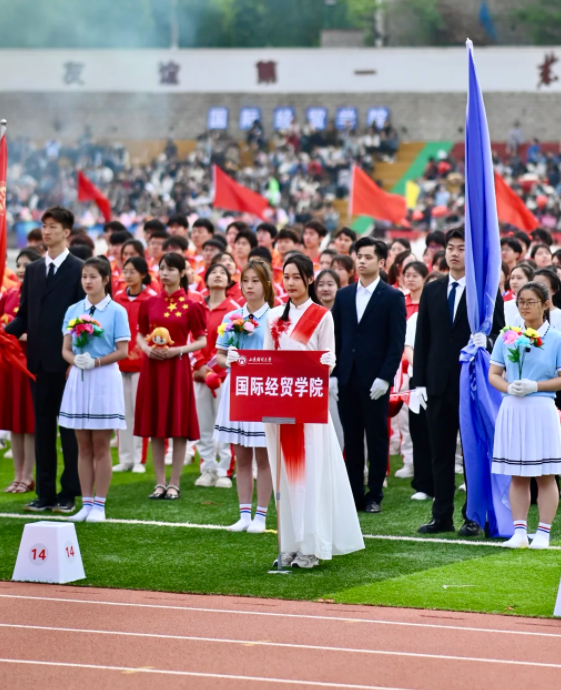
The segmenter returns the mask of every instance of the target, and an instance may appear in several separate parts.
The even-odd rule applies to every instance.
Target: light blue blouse
[[[117,342],[124,341],[130,341],[131,337],[127,313],[123,306],[119,305],[108,296],[95,306],[95,310],[91,316],[95,320],[99,322],[104,331],[102,335],[90,337],[87,345],[83,348],[76,347],[74,343],[76,337],[72,337],[73,342],[72,349],[75,354],[82,354],[88,352],[93,359],[102,357],[115,351]],[[69,334],[67,329],[69,322],[75,318],[85,315],[89,315],[92,307],[87,297],[68,308],[64,318],[63,327],[63,335]]]
[[[258,311],[253,313],[253,317],[260,325],[250,334],[241,334],[235,336],[239,343],[238,349],[262,350],[266,327],[267,314],[270,308],[266,302]],[[218,335],[216,342],[217,349],[227,350],[229,346],[229,342],[230,336],[226,333],[223,335]],[[230,314],[236,314],[246,319],[249,314],[246,304],[244,307],[226,314],[222,322],[227,324],[230,320]]]
[[[542,349],[531,345],[530,351],[523,354],[524,359],[521,378],[518,363],[513,363],[508,359],[509,349],[514,349],[513,345],[506,345],[500,335],[496,342],[491,357],[491,363],[506,369],[506,380],[511,383],[522,378],[538,382],[555,378],[561,370],[561,332],[552,329],[546,321],[538,332],[543,341]],[[540,391],[529,395],[535,396],[555,398],[555,392]]]

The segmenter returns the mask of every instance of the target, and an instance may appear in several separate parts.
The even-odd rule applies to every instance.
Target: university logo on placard
[[[238,362],[240,366],[245,366],[247,362],[247,358],[243,355],[240,355]]]

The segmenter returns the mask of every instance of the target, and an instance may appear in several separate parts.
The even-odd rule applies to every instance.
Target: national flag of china
[[[111,205],[109,200],[80,170],[78,173],[78,183],[77,187],[78,195],[78,200],[82,202],[89,201],[94,201],[102,213],[106,221],[110,221],[112,216],[111,209]]]
[[[537,228],[539,224],[539,222],[532,212],[527,208],[524,202],[508,184],[504,180],[499,173],[495,172],[494,176],[495,184],[495,192],[498,218],[501,222],[510,224],[524,231],[529,232]]]
[[[250,213],[263,219],[263,212],[269,205],[267,199],[236,182],[215,164],[213,168],[214,187],[215,191],[213,203],[214,207],[226,210]]]
[[[351,191],[349,201],[349,215],[363,215],[397,224],[402,224],[406,217],[407,207],[405,198],[397,194],[388,193],[379,187],[373,179],[357,166],[353,166],[352,171]]]

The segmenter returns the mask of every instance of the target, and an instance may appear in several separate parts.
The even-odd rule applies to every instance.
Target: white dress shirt
[[[360,281],[360,279],[357,285],[356,298],[357,321],[360,322],[368,304],[376,288],[380,281],[380,276],[367,286],[365,288]]]
[[[460,279],[456,280],[450,275],[448,284],[447,293],[448,298],[452,289],[452,284],[457,282],[458,286],[457,285],[455,295],[454,312],[454,320],[455,320],[458,307],[466,286],[466,280],[465,276]]]
[[[47,254],[45,258],[46,270],[47,276],[48,274],[50,265],[54,263],[54,273],[56,273],[61,265],[65,260],[68,256],[70,252],[67,247],[60,255],[53,259]]]

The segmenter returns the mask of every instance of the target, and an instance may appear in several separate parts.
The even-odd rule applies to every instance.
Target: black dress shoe
[[[363,498],[359,499],[355,499],[355,505],[357,512],[364,512],[365,510],[365,502]]]
[[[381,511],[381,505],[378,503],[374,501],[368,501],[365,506],[365,512],[370,513],[380,513]]]
[[[37,512],[52,511],[55,506],[55,502],[48,501],[40,498],[36,498],[36,499],[32,501],[24,506],[24,510],[30,512]]]
[[[458,532],[459,536],[468,537],[472,537],[479,536],[484,533],[476,522],[468,520],[466,520]]]
[[[67,499],[59,499],[56,505],[53,510],[56,513],[69,513],[75,510],[75,504],[73,500]]]
[[[422,525],[417,531],[418,533],[425,534],[431,534],[451,532],[455,532],[455,528],[452,521],[447,522],[440,520],[433,519],[427,524]]]

